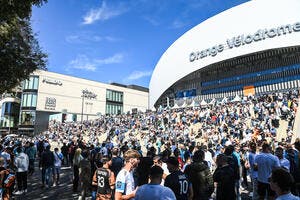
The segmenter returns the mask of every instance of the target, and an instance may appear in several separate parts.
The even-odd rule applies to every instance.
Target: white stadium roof
[[[153,72],[149,87],[150,91],[150,96],[149,107],[153,107],[155,103],[166,90],[175,83],[189,74],[206,66],[225,60],[240,56],[271,49],[300,45],[300,0],[253,0],[232,8],[206,20],[193,28],[187,32],[172,44],[162,56],[156,66]]]

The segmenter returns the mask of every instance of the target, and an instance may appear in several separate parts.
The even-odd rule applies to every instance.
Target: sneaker
[[[25,192],[23,193],[27,193],[27,189],[23,190]]]
[[[53,186],[54,187],[58,184],[54,183]]]
[[[21,190],[18,191],[13,194],[18,195],[24,194],[23,193],[23,191],[19,191]]]

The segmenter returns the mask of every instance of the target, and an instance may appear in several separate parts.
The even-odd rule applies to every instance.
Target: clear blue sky
[[[103,0],[49,0],[49,2],[41,7],[33,9],[32,20],[33,29],[44,52],[49,55],[47,67],[49,71],[88,79],[106,83],[115,82],[126,84],[135,84],[148,87],[151,77],[152,72],[160,58],[165,51],[173,42],[190,29],[207,19],[223,11],[240,4],[249,0]]]

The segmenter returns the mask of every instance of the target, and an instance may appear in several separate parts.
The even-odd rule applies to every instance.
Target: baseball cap
[[[177,166],[179,165],[178,159],[177,158],[172,156],[173,157],[169,157],[166,161],[166,163],[168,163],[172,165]]]

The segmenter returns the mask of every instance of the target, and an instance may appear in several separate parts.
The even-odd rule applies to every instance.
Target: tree
[[[31,27],[30,20],[33,5],[40,6],[48,0],[0,0],[0,94],[10,90],[18,85],[23,80],[27,79],[31,73],[37,69],[46,69],[47,55],[43,53],[36,39]]]

